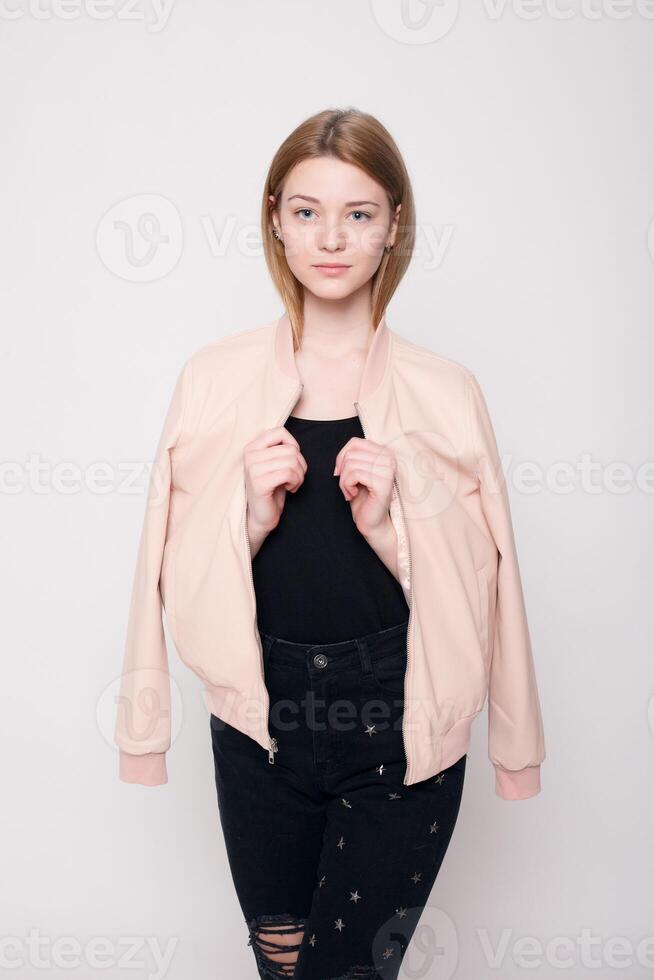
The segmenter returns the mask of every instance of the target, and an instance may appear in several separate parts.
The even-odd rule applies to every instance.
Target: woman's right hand
[[[284,426],[264,430],[244,447],[244,462],[247,502],[247,525],[252,557],[256,554],[266,536],[278,525],[283,509],[287,490],[294,493],[302,485],[307,466],[297,441]]]

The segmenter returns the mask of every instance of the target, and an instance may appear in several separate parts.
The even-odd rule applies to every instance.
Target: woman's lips
[[[336,265],[338,266],[317,264],[313,266],[324,274],[333,277],[342,274],[348,270],[351,267],[347,265]]]

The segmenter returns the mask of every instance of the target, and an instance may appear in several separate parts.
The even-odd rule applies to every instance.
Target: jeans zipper
[[[410,545],[406,521],[397,479],[395,476],[393,482],[401,516],[407,548],[409,571],[409,615],[407,629],[407,666],[405,674],[405,683],[404,687],[405,705],[407,702],[407,694],[409,686],[409,674],[411,662],[413,614],[413,578]],[[412,764],[409,750],[405,719],[405,714],[403,714],[402,727],[402,734],[405,754],[407,762],[407,769],[404,783],[409,785],[412,771]],[[365,428],[358,401],[353,404],[360,419],[364,436],[366,436]]]
[[[257,626],[256,609],[256,595],[253,578],[252,567],[252,557],[247,529],[247,490],[244,476],[244,502],[242,524],[242,528],[246,552],[246,561],[248,572],[248,578],[254,615],[256,641],[259,648],[261,674],[264,685],[265,697],[264,701],[267,721],[268,725],[270,703],[265,681],[263,650]],[[301,383],[294,394],[293,400],[288,406],[281,419],[277,422],[277,426],[284,425],[300,396],[305,384]],[[274,764],[274,755],[278,750],[277,740],[269,734],[268,762]]]

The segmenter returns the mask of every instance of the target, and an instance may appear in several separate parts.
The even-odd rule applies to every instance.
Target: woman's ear
[[[268,195],[268,199],[271,209],[271,217],[273,224],[274,229],[277,233],[281,240],[281,229],[279,226],[279,220],[277,211],[275,206],[276,204],[276,198],[274,194]]]
[[[399,217],[402,205],[403,204],[399,203],[396,208],[391,223],[390,235],[389,242],[390,245],[394,245],[399,221]]]

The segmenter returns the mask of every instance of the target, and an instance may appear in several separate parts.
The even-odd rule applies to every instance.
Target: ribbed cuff
[[[520,770],[507,770],[495,764],[495,773],[496,779],[495,784],[496,794],[507,800],[517,800],[529,798],[541,792],[540,765],[526,767]]]
[[[164,784],[168,781],[165,752],[157,753],[146,753],[141,755],[129,753],[121,749],[119,753],[119,779],[125,782],[153,786]]]

